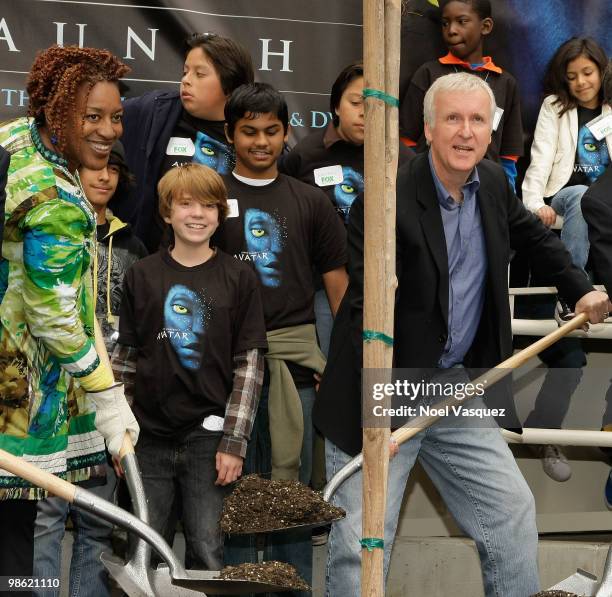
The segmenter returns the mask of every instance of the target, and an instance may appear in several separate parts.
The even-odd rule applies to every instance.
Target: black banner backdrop
[[[288,100],[295,137],[301,137],[311,129],[325,126],[329,120],[329,90],[337,74],[347,63],[362,57],[362,2],[358,0],[165,0],[116,0],[112,2],[79,0],[0,0],[0,119],[10,118],[24,113],[27,102],[25,76],[37,51],[54,43],[86,45],[109,48],[133,68],[127,80],[129,98],[152,88],[174,87],[178,84],[182,67],[182,41],[189,33],[209,31],[239,39],[253,55],[257,79],[269,82],[284,92]],[[485,48],[500,65],[509,70],[519,81],[527,130],[534,126],[541,99],[541,80],[547,63],[558,45],[572,35],[591,35],[612,52],[612,0],[494,0],[493,5],[495,28]],[[441,41],[437,0],[406,0],[402,36],[402,89],[419,64],[447,52]]]
[[[290,108],[291,122],[297,136],[302,136],[311,127],[324,127],[329,119],[329,90],[339,71],[347,64],[361,57],[361,2],[354,0],[292,0],[179,0],[130,2],[122,0],[112,2],[65,0],[0,0],[0,118],[9,118],[22,114],[27,104],[25,77],[36,52],[55,43],[104,47],[121,57],[132,69],[126,80],[129,98],[150,89],[177,86],[182,72],[184,38],[194,32],[213,32],[239,40],[251,52],[258,80],[269,82],[285,93]]]

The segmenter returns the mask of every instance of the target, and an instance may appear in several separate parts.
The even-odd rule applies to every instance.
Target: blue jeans
[[[572,258],[574,265],[584,270],[588,259],[589,248],[588,231],[587,225],[581,210],[581,200],[584,193],[588,188],[586,185],[576,185],[563,188],[553,197],[550,204],[557,214],[563,216],[564,222],[561,232],[561,239]]]
[[[444,422],[444,426],[434,425],[400,446],[400,453],[391,461],[389,470],[384,542],[385,546],[384,569],[386,578],[401,505],[409,474],[417,458],[440,493],[460,528],[475,541],[480,557],[486,597],[525,597],[538,591],[537,549],[538,537],[535,520],[534,499],[493,419],[487,421],[487,427],[473,428],[471,419],[463,417]],[[360,470],[344,482],[332,498],[332,503],[346,509],[346,519],[333,523],[329,539],[326,572],[326,597],[360,596],[360,579],[362,523],[362,474]],[[326,439],[326,459],[328,480],[352,458]],[[481,399],[473,399],[468,406],[483,407]],[[417,567],[423,563],[413,562]]]
[[[271,533],[266,536],[263,561],[275,560],[285,562],[294,566],[299,574],[308,584],[312,586],[312,552],[311,529]],[[262,393],[254,425],[245,460],[243,474],[256,473],[269,474],[271,470],[271,446],[269,430],[268,403],[268,387],[264,387]],[[302,405],[304,424],[304,434],[302,447],[299,480],[306,485],[310,482],[312,466],[312,444],[313,440],[312,409],[315,397],[314,387],[297,388]],[[233,565],[247,562],[258,563],[256,535],[227,537],[225,544],[225,565]],[[299,591],[289,591],[278,595],[293,597],[308,597],[310,593]]]
[[[317,334],[319,341],[320,348],[326,358],[328,357],[331,333],[333,325],[333,319],[327,296],[324,289],[316,290],[314,304]]]
[[[214,484],[217,477],[216,464],[216,453],[223,433],[208,431],[199,427],[180,440],[166,439],[142,433],[135,450],[141,470],[144,489],[147,499],[151,527],[158,531],[171,546],[176,526],[173,505],[176,497],[180,499],[182,507],[182,520],[186,546],[185,565],[187,569],[220,570],[223,564],[223,537],[219,524],[223,500],[230,490],[229,486],[221,487]]]
[[[74,525],[74,538],[70,568],[69,592],[60,589],[37,589],[33,594],[37,596],[56,597],[67,595],[74,597],[109,597],[110,593],[108,574],[100,559],[101,552],[112,552],[111,541],[113,525],[88,512],[75,507],[59,497],[52,496],[38,502],[37,513],[34,536],[34,562],[33,573],[35,577],[61,578],[61,545],[65,531],[66,519],[70,515]],[[107,477],[105,485],[88,488],[91,492],[108,501],[114,502],[117,481],[113,468],[107,465]]]

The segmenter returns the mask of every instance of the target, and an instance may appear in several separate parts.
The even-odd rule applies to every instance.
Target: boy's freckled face
[[[473,9],[470,3],[455,0],[445,5],[442,14],[442,31],[444,40],[450,52],[456,57],[469,63],[477,63],[482,61],[482,54],[483,36],[487,35],[492,31],[493,21],[489,18],[482,19]]]
[[[180,245],[195,248],[206,246],[219,225],[218,208],[214,202],[205,202],[195,198],[185,191],[179,196],[172,199],[170,215],[164,217],[164,221],[171,225],[174,233],[176,246]]]

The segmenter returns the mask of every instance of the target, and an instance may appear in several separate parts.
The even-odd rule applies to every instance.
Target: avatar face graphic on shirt
[[[343,217],[346,223],[349,217],[350,208],[357,195],[363,191],[364,187],[364,180],[362,175],[351,168],[342,166],[343,178],[343,182],[334,186],[334,197],[337,209]]]
[[[233,170],[234,160],[232,149],[228,145],[216,140],[202,132],[198,132],[195,141],[195,152],[192,161],[202,164],[211,168],[221,175],[229,174]]]
[[[198,370],[201,364],[203,355],[203,340],[206,327],[207,307],[203,299],[193,290],[183,285],[178,284],[171,287],[164,303],[164,330],[182,366],[189,370]]]
[[[245,211],[244,222],[244,230],[247,249],[262,285],[271,288],[278,288],[282,282],[281,255],[284,247],[283,238],[283,228],[277,219],[269,213],[259,209],[250,208]]]
[[[610,161],[605,140],[598,141],[587,127],[584,126],[580,128],[578,136],[578,158],[575,170],[584,174],[591,184],[603,173]]]

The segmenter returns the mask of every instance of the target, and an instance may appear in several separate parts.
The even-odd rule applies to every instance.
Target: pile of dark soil
[[[535,594],[530,597],[580,597],[576,594],[560,590],[551,590],[549,591],[542,591]]]
[[[239,481],[231,494],[225,498],[220,523],[222,530],[229,534],[242,534],[262,532],[281,529],[301,524],[320,523],[324,524],[345,516],[345,511],[324,501],[321,495],[297,481],[271,481],[255,475],[247,475]]]
[[[235,566],[226,566],[220,571],[219,578],[226,580],[245,580],[263,583],[298,591],[311,591],[310,587],[297,573],[295,569],[290,565],[282,562],[274,561],[269,561],[256,564],[246,563]]]

